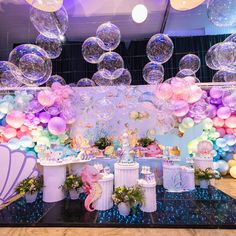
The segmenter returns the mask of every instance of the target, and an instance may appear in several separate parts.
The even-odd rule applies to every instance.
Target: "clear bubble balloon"
[[[110,100],[106,98],[101,98],[103,99],[98,100],[96,104],[96,114],[98,119],[103,121],[107,121],[112,119],[114,115],[115,109],[114,105]]]
[[[22,83],[17,79],[22,76],[21,72],[18,67],[11,63],[12,62],[4,61],[0,61],[0,87],[18,87],[22,85]]]
[[[161,64],[162,64],[168,61],[171,57],[173,53],[174,47],[172,40],[166,35],[164,34],[156,34],[152,36],[148,42],[146,49],[146,52],[148,57],[150,61],[155,61]]]
[[[236,82],[236,73],[225,71],[219,70],[221,71],[216,72],[213,77],[212,82]]]
[[[188,54],[181,58],[181,59],[179,63],[179,69],[180,71],[186,69],[190,70],[194,73],[195,73],[199,70],[200,66],[200,58],[197,56],[193,54]],[[185,74],[188,75],[192,75],[190,74]],[[183,73],[185,72],[184,70]]]
[[[236,43],[236,33],[235,33],[233,34],[232,34],[225,39],[224,42],[232,42]]]
[[[210,21],[215,25],[219,27],[227,27],[234,26],[236,23],[236,14],[235,16],[236,8],[236,1],[234,0],[209,0],[208,4],[207,5],[207,14]]]
[[[17,77],[20,82],[29,86],[38,86],[43,84],[48,80],[51,75],[52,71],[52,65],[51,61],[48,57],[47,53],[42,49],[39,47],[35,45],[29,44],[24,44],[18,46],[12,50],[9,56],[9,61],[14,64],[21,69],[22,73],[23,76]]]
[[[83,78],[78,81],[76,86],[79,87],[88,87],[95,86],[95,84],[93,80],[87,78]]]
[[[216,56],[217,61],[219,64],[221,69],[224,70],[234,72],[236,72],[236,43],[232,42],[221,42],[217,48],[217,58]]]
[[[89,37],[89,38],[85,40],[82,46],[82,54],[85,60],[90,63],[95,64],[99,63],[100,62],[100,58],[101,56],[104,52],[103,48],[104,48],[103,44],[104,44],[102,40],[96,37]]]
[[[149,84],[156,84],[161,83],[164,79],[164,69],[162,65],[152,61],[146,64],[143,69],[143,77],[145,81]]]
[[[232,111],[236,111],[236,91],[234,90],[235,91],[231,90],[226,90],[228,91],[225,91],[223,96],[222,99],[222,103],[223,103],[225,107],[229,107]]]
[[[51,38],[58,38],[63,35],[64,35],[68,28],[68,15],[66,9],[63,7],[58,10],[59,11],[51,12],[47,12],[39,10],[35,8],[31,8],[30,13],[30,19],[32,23],[38,32],[46,37]]]
[[[104,77],[104,73],[106,72],[103,71],[97,71],[97,72],[93,74],[92,80],[97,84],[95,85],[104,86],[109,86],[113,85],[112,80],[110,79],[106,79],[108,78],[106,77],[111,78],[111,75],[110,74]]]
[[[183,69],[179,71],[178,72],[176,75],[176,77],[183,78],[184,78],[188,76],[196,77],[195,73],[190,69]]]
[[[102,60],[98,63],[98,70],[102,70],[103,72],[103,77],[109,79],[114,79],[113,74],[116,70],[124,67],[124,62],[122,58],[118,53],[114,52],[107,52],[102,55],[100,59]],[[116,77],[118,77],[121,75],[122,71],[121,70],[119,75],[119,73],[116,73]]]
[[[115,72],[119,70],[118,74],[119,74],[118,78],[117,76],[114,77],[116,78],[112,80],[112,85],[117,86],[126,85],[130,85],[132,81],[132,77],[129,71],[126,69],[120,68],[122,69],[117,69],[113,74],[117,73]]]
[[[54,59],[60,56],[60,55],[62,51],[62,44],[59,38],[48,38],[41,34],[36,38],[36,44],[47,52],[49,58]]]
[[[115,25],[110,22],[106,22],[106,23],[101,24],[98,28],[96,32],[96,36],[103,42],[100,46],[102,48],[107,51],[113,50],[117,48],[120,43],[121,35],[119,28]]]
[[[52,75],[48,80],[46,84],[47,87],[51,87],[52,84],[56,82],[60,83],[62,85],[66,85],[66,82],[63,77],[62,77],[58,75]]]
[[[218,43],[214,45],[210,47],[210,48],[207,52],[205,56],[205,61],[207,66],[212,69],[214,70],[218,70],[222,67],[221,66],[218,62],[217,58],[218,52],[218,48],[220,44],[221,43]]]

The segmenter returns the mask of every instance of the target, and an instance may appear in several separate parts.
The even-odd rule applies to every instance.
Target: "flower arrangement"
[[[106,137],[100,137],[94,144],[94,146],[98,148],[99,150],[103,150],[107,147],[112,145],[112,140]]]
[[[64,191],[68,192],[72,190],[76,190],[77,193],[81,188],[82,188],[83,184],[81,176],[73,175],[68,175],[66,178],[66,179],[64,183],[61,187]]]
[[[43,186],[43,180],[42,176],[37,177],[27,178],[25,179],[17,185],[16,190],[16,192],[21,193],[19,194],[25,195],[27,193],[33,194],[39,191],[40,191]]]
[[[199,168],[198,168],[196,169],[195,170],[195,175],[196,179],[203,180],[209,180],[214,178],[216,179],[220,179],[221,177],[221,175],[219,174],[220,173],[213,170],[211,169],[213,168],[208,168],[204,170],[203,170]]]
[[[112,196],[112,198],[115,204],[118,205],[121,203],[125,203],[131,208],[134,213],[135,209],[135,206],[138,204],[142,205],[142,203],[144,199],[144,195],[142,190],[140,186],[138,185],[130,188],[124,186],[120,187],[116,187],[114,192]]]
[[[155,141],[147,137],[142,138],[138,139],[137,143],[139,146],[146,147],[154,143]]]

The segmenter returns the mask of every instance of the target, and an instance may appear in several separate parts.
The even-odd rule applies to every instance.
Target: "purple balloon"
[[[216,116],[217,112],[217,107],[215,105],[211,104],[210,103],[207,107],[207,108],[205,112],[206,116],[212,119],[213,118]]]
[[[45,123],[43,124],[48,123],[49,119],[50,121],[51,115],[47,112],[43,112],[39,114],[39,118],[42,124],[43,123]]]
[[[60,117],[54,117],[50,119],[48,123],[48,129],[52,134],[57,135],[63,134],[66,130],[66,125],[65,120]]]

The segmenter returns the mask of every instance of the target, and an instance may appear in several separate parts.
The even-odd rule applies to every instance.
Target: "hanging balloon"
[[[181,59],[179,63],[179,69],[180,71],[186,69],[187,69],[193,72],[194,73],[195,73],[199,70],[200,66],[200,58],[197,56],[193,54],[188,54],[181,58]],[[185,74],[188,75],[192,75],[190,74]],[[183,72],[185,72],[184,70]]]
[[[104,48],[104,44],[102,40],[96,37],[89,37],[89,38],[85,40],[82,46],[82,54],[85,60],[90,63],[95,64],[99,63],[100,62],[100,58],[104,51],[102,48]]]
[[[172,41],[167,35],[163,34],[156,34],[152,36],[148,42],[146,49],[146,52],[148,57],[150,61],[155,61],[161,64],[162,64],[168,61],[171,57],[173,53],[174,46]]]
[[[118,77],[112,80],[112,85],[118,86],[125,85],[130,85],[132,81],[132,78],[130,72],[126,69],[121,68],[123,69],[118,69],[114,72],[115,74],[118,70],[122,70],[123,71],[119,71],[118,74],[121,74]]]
[[[9,61],[14,64],[20,68],[23,76],[17,77],[20,82],[29,86],[38,86],[43,84],[48,80],[51,75],[52,71],[52,65],[51,61],[48,57],[47,53],[41,48],[35,45],[29,44],[24,44],[18,46],[12,50],[9,56]]]
[[[236,73],[225,71],[219,70],[221,71],[216,72],[213,77],[212,82],[236,82]]]
[[[235,54],[236,48],[236,43],[232,42],[221,42],[217,48],[217,52],[216,56],[217,61],[219,64],[221,69],[224,70],[234,72],[236,72],[236,52]]]
[[[22,85],[22,83],[18,80],[22,80],[18,78],[21,77],[22,77],[21,70],[20,72],[19,68],[10,62],[6,61],[0,61],[0,87],[18,87]]]
[[[207,14],[210,21],[215,25],[219,27],[227,27],[234,26],[236,23],[236,14],[235,16],[236,8],[236,1],[234,0],[223,0],[225,1],[219,0],[209,0],[208,4],[207,5]]]
[[[97,72],[93,74],[92,79],[96,84],[96,85],[103,86],[109,86],[113,85],[112,80],[110,79],[106,79],[111,77],[110,73],[104,77],[104,75],[106,72],[105,73],[102,69],[102,71],[97,71]]]
[[[103,121],[107,121],[112,119],[114,115],[115,109],[115,108],[112,102],[106,98],[101,98],[103,99],[98,100],[96,104],[96,114],[98,119]]]
[[[60,39],[56,38],[48,38],[41,34],[36,38],[36,44],[47,52],[49,58],[54,59],[60,56],[60,55],[62,51],[62,45]]]
[[[48,80],[46,84],[47,87],[51,87],[52,84],[56,82],[60,83],[62,85],[66,85],[66,81],[61,76],[57,75],[52,75]]]
[[[152,61],[146,64],[143,69],[143,77],[145,81],[149,84],[156,84],[161,83],[164,79],[164,69],[162,65]]]
[[[50,12],[54,12],[58,10],[62,7],[63,3],[63,0],[49,0],[51,1],[45,0],[26,0],[29,4],[35,8],[36,8],[42,11]]]
[[[87,78],[83,78],[78,81],[76,86],[79,87],[88,87],[95,86],[95,84],[93,80]]]
[[[51,12],[47,12],[39,10],[35,8],[31,8],[30,13],[30,19],[32,23],[38,32],[46,37],[51,38],[58,38],[63,35],[64,35],[68,28],[68,15],[66,9],[63,7],[58,10],[59,11]]]
[[[221,43],[218,43],[216,44],[211,47],[210,48],[207,52],[205,56],[205,61],[207,66],[212,69],[214,70],[218,70],[222,67],[221,66],[218,62],[217,57],[218,52],[218,48],[220,44]]]
[[[225,39],[224,42],[232,42],[236,43],[236,34],[234,34],[236,33],[232,34]]]
[[[115,25],[110,22],[107,22],[102,24],[97,28],[96,35],[103,43],[99,46],[103,49],[107,51],[113,50],[117,48],[120,43],[121,35],[119,28]]]
[[[114,52],[106,52],[101,56],[100,61],[98,64],[98,70],[102,70],[104,72],[103,77],[109,79],[114,79],[113,73],[118,69],[123,68],[124,66],[124,62],[122,58],[118,53]],[[122,71],[121,69],[120,73],[115,72],[115,76],[118,77],[121,75]]]

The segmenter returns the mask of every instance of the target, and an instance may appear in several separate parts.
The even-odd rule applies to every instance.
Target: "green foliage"
[[[73,175],[68,175],[64,183],[61,187],[64,191],[69,192],[70,190],[74,190],[79,191],[79,190],[83,185],[82,179],[81,176]]]
[[[112,145],[112,140],[106,137],[101,137],[95,142],[94,146],[96,146],[99,150],[103,150],[108,146]]]
[[[213,168],[208,168],[204,170],[203,170],[199,168],[198,168],[196,169],[195,170],[195,175],[196,179],[202,180],[205,179],[207,180],[215,178],[216,179],[217,179],[221,178],[220,174],[218,174],[220,173],[213,170],[211,169]]]
[[[19,183],[15,190],[16,190],[16,192],[21,194],[25,194],[29,192],[32,194],[38,191],[40,191],[43,186],[43,180],[42,176],[38,176],[40,177],[28,178],[24,179],[23,181]]]
[[[137,143],[139,146],[146,147],[154,143],[155,141],[147,137],[143,137],[145,138],[140,138],[137,142]]]
[[[115,204],[117,205],[122,202],[123,202],[129,205],[133,212],[134,210],[135,212],[135,205],[140,204],[141,206],[144,199],[144,194],[140,186],[136,185],[138,186],[136,186],[129,188],[124,186],[120,187],[116,187],[114,192],[112,196],[112,198]]]

